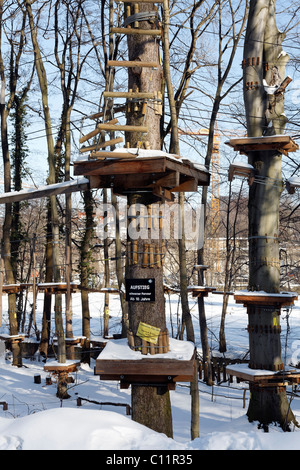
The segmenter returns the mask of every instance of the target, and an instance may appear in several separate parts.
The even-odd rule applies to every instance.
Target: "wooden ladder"
[[[147,126],[125,125],[121,125],[116,118],[109,121],[105,121],[105,112],[99,112],[87,117],[96,121],[96,126],[94,130],[80,137],[79,143],[84,144],[80,149],[80,153],[84,153],[89,152],[89,159],[104,160],[108,158],[116,158],[121,159],[136,158],[137,155],[126,151],[107,151],[104,149],[120,144],[124,141],[123,137],[117,137],[106,139],[107,133],[113,133],[117,131],[125,133],[130,132],[137,132],[143,134],[148,132]],[[127,0],[121,1],[115,0],[117,4],[124,3],[125,12],[127,13],[126,23],[126,27],[110,27],[110,35],[120,34],[123,35],[146,35],[150,36],[161,37],[162,33],[161,29],[155,29],[143,30],[138,27],[139,19],[139,4],[146,3],[163,3],[163,0],[137,0],[133,1]],[[104,99],[123,98],[127,100],[127,106],[142,104],[141,115],[145,116],[147,105],[150,100],[153,104],[156,114],[162,114],[162,95],[161,91],[147,92],[140,92],[138,89],[134,91],[130,90],[126,92],[114,91],[104,91],[102,95]],[[126,68],[136,68],[136,67],[157,69],[159,64],[155,62],[136,61],[124,60],[109,60],[107,64],[112,69],[117,67]],[[131,8],[129,3],[134,4],[134,15],[131,15]],[[98,123],[99,118],[103,118],[103,122]],[[144,147],[149,148],[149,147],[146,142]],[[146,18],[142,17],[141,21]],[[151,12],[152,15],[156,12]],[[125,109],[122,106],[121,110]]]

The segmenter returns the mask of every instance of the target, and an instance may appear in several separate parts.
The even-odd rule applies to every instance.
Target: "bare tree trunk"
[[[218,81],[213,103],[213,107],[210,120],[208,144],[205,161],[205,165],[209,170],[213,151],[215,128],[217,119],[217,115],[222,101],[235,84],[231,86],[224,92],[223,88],[225,84],[233,62],[239,41],[243,32],[247,17],[248,9],[248,0],[245,2],[245,11],[239,31],[236,31],[235,18],[235,12],[231,7],[232,23],[233,28],[232,33],[232,49],[227,64],[223,71],[224,59],[224,53],[227,48],[223,46],[222,42],[225,36],[222,33],[222,4],[218,1],[219,27],[219,46],[218,69]],[[207,363],[208,369],[207,384],[213,384],[211,365],[210,351],[207,334],[207,324],[206,320],[204,299],[200,296],[198,300],[199,320],[203,353],[203,361]],[[207,220],[207,204],[208,188],[203,186],[202,193],[202,205],[204,213],[205,228]],[[198,249],[198,264],[201,265],[205,264],[204,259],[204,248]],[[199,270],[198,277],[198,281],[200,285],[203,281],[201,272]]]
[[[107,289],[110,284],[110,279],[109,258],[109,250],[108,237],[104,235],[104,285]],[[105,290],[104,299],[104,313],[103,311],[104,317],[104,337],[107,337],[109,334],[109,293]],[[103,201],[105,207],[107,204],[107,190],[106,187],[103,191]],[[104,217],[107,217],[107,213],[104,211]],[[104,230],[107,234],[107,225]]]
[[[40,349],[41,355],[46,359],[48,355],[48,351],[50,338],[51,326],[51,316],[52,294],[47,291],[44,295],[42,326]],[[47,204],[47,219],[46,232],[45,255],[45,262],[46,266],[45,273],[45,282],[48,283],[52,282],[53,276],[53,256],[52,251],[53,245],[52,241],[53,241],[51,225],[51,217],[50,202],[48,199]]]
[[[88,294],[92,255],[91,250],[94,232],[93,205],[93,200],[91,191],[85,191],[83,195],[85,213],[86,215],[85,230],[80,249],[80,267],[81,289],[82,319],[82,334],[86,337],[83,349],[82,361],[89,363],[90,359],[89,348],[90,350],[90,314]]]
[[[49,168],[48,183],[52,184],[56,182],[55,160],[54,144],[52,134],[52,128],[48,98],[47,77],[42,58],[36,34],[36,27],[33,14],[31,0],[26,0],[25,5],[29,21],[31,36],[34,52],[36,68],[42,97],[42,102],[48,152],[48,162]],[[59,225],[58,214],[55,196],[51,196],[50,201],[53,242],[53,269],[54,281],[60,282],[59,256]],[[62,363],[66,362],[66,357],[65,338],[63,326],[62,311],[62,296],[59,292],[55,297],[55,319],[56,333],[58,341],[58,361]]]
[[[279,85],[285,75],[285,65],[289,57],[282,53],[281,43],[284,35],[277,30],[275,15],[275,0],[250,1],[250,9],[244,51],[244,97],[246,110],[248,137],[266,135],[283,134],[286,119],[283,114],[284,104],[284,95],[270,95],[266,92],[265,85]],[[249,193],[249,258],[250,262],[249,289],[253,291],[263,290],[268,293],[278,293],[280,289],[279,230],[279,204],[282,187],[279,183],[282,179],[281,168],[281,156],[276,150],[250,152],[248,162],[255,167],[260,181],[265,184],[252,183]],[[261,324],[271,332],[274,324],[279,328],[280,322],[280,309],[273,307],[248,306],[250,355],[250,367],[254,369],[281,370],[283,366],[281,355],[280,334],[259,334]],[[284,430],[288,429],[290,423],[296,421],[290,409],[286,394],[286,387],[258,387],[251,385],[251,397],[247,414],[250,421],[258,421],[265,426],[272,422],[278,422]],[[246,85],[249,80],[258,84],[254,89],[247,90]],[[248,57],[255,58],[255,66],[250,66],[247,61]]]
[[[120,219],[119,208],[117,200],[117,196],[112,192],[111,197],[113,206],[115,210],[116,220],[116,226],[115,247],[116,267],[116,271],[119,293],[122,312],[122,337],[126,337],[128,328],[128,304],[125,299],[125,283],[123,267],[122,245],[120,235]]]
[[[185,327],[187,332],[187,340],[195,343],[195,337],[192,319],[189,307],[187,286],[188,287],[187,277],[186,254],[185,231],[184,211],[185,197],[184,193],[180,191],[179,196],[180,224],[181,228],[181,235],[179,239],[179,258],[180,280],[180,292],[182,311],[182,329],[180,337],[183,339],[183,332]],[[163,46],[164,56],[163,66],[164,70],[164,78],[166,83],[171,117],[171,135],[170,152],[180,155],[180,149],[176,106],[175,101],[171,77],[170,64],[169,39],[169,27],[170,21],[169,8],[169,4],[168,0],[164,0],[163,4],[164,14],[163,26],[164,26]],[[199,401],[198,378],[198,367],[195,372],[194,380],[190,383],[191,403],[191,439],[199,438]]]
[[[169,392],[165,386],[159,388],[151,386],[142,387],[137,385],[132,385],[132,415],[133,419],[157,431],[173,437],[171,408]],[[135,335],[140,321],[162,329],[166,328],[164,293],[163,284],[163,267],[143,266],[142,256],[138,256],[138,264],[132,264],[129,259],[126,271],[126,279],[155,278],[155,303],[142,304],[138,302],[129,302],[129,326]],[[127,114],[127,124],[141,125],[145,122],[149,129],[147,136],[143,135],[142,140],[148,141],[151,149],[161,149],[161,117],[156,115],[152,106],[148,104],[145,116],[141,111],[142,107],[136,112],[132,109]],[[159,63],[159,47],[155,39],[145,36],[128,35],[128,44],[129,60],[154,61]],[[138,88],[140,92],[149,92],[161,90],[162,70],[159,64],[157,69],[141,68],[137,74],[133,69],[128,70],[129,77],[128,88],[134,91]],[[128,197],[129,208],[133,203],[140,203],[147,206],[151,203],[151,198],[143,193],[137,193]],[[137,252],[144,252],[144,244],[150,244],[154,247],[158,246],[159,253],[161,253],[161,240],[150,239],[146,240],[138,240]],[[133,147],[139,147],[140,133],[128,133],[125,140]],[[149,12],[153,7],[149,4],[140,4],[140,12]],[[141,29],[147,29],[151,28],[150,22],[143,21],[138,24]],[[128,242],[132,242],[129,237]]]

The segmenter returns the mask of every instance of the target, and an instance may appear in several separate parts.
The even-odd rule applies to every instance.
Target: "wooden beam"
[[[105,98],[118,98],[137,99],[152,99],[156,98],[154,93],[150,93],[130,92],[115,92],[107,91],[102,93]]]
[[[118,152],[112,151],[114,152],[104,151],[101,151],[97,152],[93,152],[91,153],[90,158],[105,158],[128,159],[132,159],[137,157],[137,155],[126,152]]]
[[[134,67],[157,68],[158,66],[159,65],[155,62],[137,61],[124,61],[110,60],[107,62],[108,66],[117,67],[129,67],[127,68]]]
[[[157,36],[161,36],[161,30],[148,30],[133,28],[126,28],[112,27],[110,30],[111,33],[121,34],[128,35],[138,35]]]
[[[4,193],[0,195],[0,204],[10,203],[15,202],[28,200],[62,194],[68,194],[80,191],[84,191],[90,188],[89,184],[89,180],[86,178],[80,178],[82,179],[49,185],[34,189],[23,190],[14,192]]]
[[[88,140],[94,137],[100,133],[102,131],[97,128],[95,129],[89,133],[83,136],[79,139],[79,143],[83,143]]]
[[[171,191],[174,192],[193,192],[197,191],[198,187],[197,180],[194,179],[196,178],[191,178],[184,181],[173,187],[172,187]]]
[[[115,144],[123,142],[123,137],[118,137],[118,138],[113,139],[93,145],[85,147],[83,147],[80,149],[80,153],[84,153],[90,151],[96,150],[110,146],[117,145]]]
[[[178,185],[179,184],[180,176],[179,172],[177,171],[173,171],[157,179],[155,179],[155,181],[154,185],[157,185],[166,188],[171,188]]]

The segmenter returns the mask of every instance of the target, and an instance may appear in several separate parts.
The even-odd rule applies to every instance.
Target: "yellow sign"
[[[144,323],[140,321],[137,332],[137,336],[138,336],[143,339],[154,344],[157,344],[158,338],[160,331],[160,329]]]

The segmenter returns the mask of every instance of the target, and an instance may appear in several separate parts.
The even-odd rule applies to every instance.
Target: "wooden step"
[[[158,66],[159,65],[155,62],[135,61],[125,61],[109,60],[108,62],[108,66],[117,67],[142,67],[157,68]]]
[[[123,138],[122,137],[118,137],[118,138],[113,139],[93,145],[85,147],[83,147],[80,149],[80,153],[89,152],[90,152],[97,149],[103,148],[117,144],[123,142]]]
[[[97,128],[101,130],[105,130],[110,131],[108,130],[116,131],[135,132],[147,133],[148,132],[148,128],[145,126],[124,125],[102,124],[98,124]]]
[[[120,158],[127,159],[133,159],[137,157],[137,155],[128,153],[126,152],[113,152],[105,151],[102,151],[98,152],[93,152],[90,154],[90,158],[102,159],[111,158],[122,159]]]
[[[89,133],[83,136],[79,139],[79,143],[83,143],[99,134],[101,131],[100,129],[99,131],[99,126],[96,126],[98,127]],[[105,124],[108,125],[112,125],[118,123],[118,118],[117,120],[116,118]]]
[[[161,36],[161,30],[147,30],[135,28],[126,28],[112,27],[110,31],[112,33],[128,35],[138,35],[157,36]]]
[[[102,93],[105,98],[118,98],[137,99],[154,99],[155,97],[155,93],[135,92],[117,92],[107,91]]]

